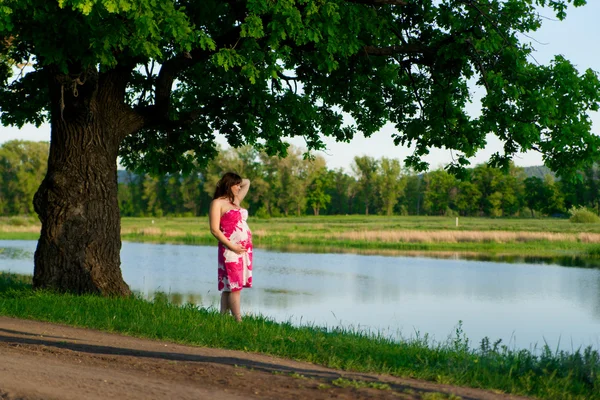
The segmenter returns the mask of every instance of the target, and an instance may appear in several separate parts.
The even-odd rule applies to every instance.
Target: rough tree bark
[[[50,71],[51,121],[51,140],[47,174],[34,198],[34,206],[42,224],[41,234],[34,257],[35,261],[33,284],[35,288],[49,288],[60,291],[124,296],[131,292],[123,280],[120,268],[120,216],[117,197],[117,155],[119,144],[125,135],[127,122],[122,119],[122,92],[116,74],[102,76],[92,68],[74,78]]]

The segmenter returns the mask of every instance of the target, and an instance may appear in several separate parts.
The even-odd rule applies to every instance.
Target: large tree
[[[406,162],[420,171],[428,166],[419,159],[433,146],[458,150],[455,168],[467,164],[466,159],[485,145],[486,134],[493,133],[504,142],[504,148],[491,161],[503,165],[517,151],[535,149],[543,153],[547,165],[556,170],[573,171],[592,159],[599,142],[590,132],[590,121],[585,111],[598,109],[599,81],[591,70],[581,74],[561,56],[548,65],[537,65],[520,34],[537,30],[542,22],[537,7],[550,7],[563,19],[567,2],[582,6],[584,0],[237,0],[0,0],[0,119],[4,125],[51,122],[51,143],[47,174],[33,201],[43,226],[35,257],[34,286],[72,291],[122,295],[130,292],[120,273],[120,221],[117,197],[116,160],[120,153],[124,165],[154,172],[188,171],[195,161],[202,163],[215,154],[214,132],[224,134],[231,145],[254,144],[272,154],[285,153],[284,137],[303,136],[309,149],[321,148],[323,135],[347,142],[358,132],[368,136],[390,121],[396,126],[396,144],[414,144],[416,151]],[[478,117],[469,116],[464,107],[472,95],[468,81],[485,89]]]

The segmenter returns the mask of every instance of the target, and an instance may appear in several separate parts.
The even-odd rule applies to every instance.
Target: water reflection
[[[34,252],[22,248],[14,247],[0,247],[0,259],[23,260],[29,260],[33,259]]]
[[[137,293],[143,295],[143,297],[149,300],[155,300],[160,299],[171,303],[177,305],[181,305],[190,304],[195,305],[202,304],[202,296],[198,294],[192,293],[167,293],[156,291],[157,292],[141,293]]]
[[[563,256],[555,257],[530,256],[522,255],[496,255],[492,256],[480,254],[463,257],[467,260],[473,260],[497,262],[514,263],[537,264],[556,265],[568,267],[591,268],[600,268],[600,258],[594,257]]]
[[[275,289],[265,288],[267,289],[262,289],[267,293],[273,294],[288,295],[310,295],[310,293],[305,292],[301,292],[290,290]]]
[[[242,292],[244,312],[265,315],[276,320],[325,326],[341,326],[381,333],[393,337],[408,337],[428,333],[436,340],[443,340],[454,331],[458,321],[462,321],[465,334],[476,344],[487,336],[493,341],[501,338],[503,343],[523,348],[546,342],[552,347],[567,350],[590,345],[600,349],[600,268],[578,267],[564,268],[554,264],[543,265],[520,262],[515,258],[501,262],[462,259],[458,257],[441,259],[412,256],[370,256],[346,253],[342,254],[286,253],[255,249],[255,288]],[[206,307],[219,308],[219,293],[216,289],[216,247],[123,243],[122,268],[124,278],[131,288],[149,299],[162,294],[174,304],[196,304]],[[0,248],[19,248],[30,258],[0,258],[0,270],[32,274],[35,242],[21,241],[0,241]],[[522,258],[539,262],[547,259]]]

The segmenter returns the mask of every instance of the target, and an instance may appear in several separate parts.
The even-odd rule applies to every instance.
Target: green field
[[[292,251],[331,252],[355,252],[375,254],[438,253],[461,253],[474,256],[499,256],[574,257],[595,258],[600,255],[600,223],[575,224],[566,219],[460,218],[447,217],[379,216],[305,216],[297,217],[263,219],[250,217],[249,221],[256,247]],[[188,218],[122,218],[122,237],[123,241],[212,245],[217,242],[208,231],[208,217]],[[34,218],[0,218],[0,239],[37,239],[39,228]]]

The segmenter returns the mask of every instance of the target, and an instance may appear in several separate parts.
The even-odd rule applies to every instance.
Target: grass
[[[436,392],[432,393],[428,393],[424,395],[423,395],[422,399],[425,400],[459,400],[463,399],[459,396],[458,396],[451,394],[439,393]]]
[[[310,362],[344,370],[392,374],[397,376],[423,379],[448,384],[483,388],[501,392],[538,397],[544,399],[600,399],[600,354],[591,348],[579,349],[571,353],[554,351],[546,347],[535,353],[527,350],[515,350],[484,339],[477,348],[473,348],[463,334],[459,324],[453,338],[443,343],[430,343],[426,337],[404,341],[394,341],[382,336],[370,335],[346,329],[328,329],[315,326],[294,326],[289,323],[277,323],[265,317],[248,317],[239,325],[231,318],[222,316],[212,309],[205,309],[189,304],[178,306],[166,301],[164,296],[158,296],[151,302],[138,297],[120,298],[106,298],[94,296],[78,296],[31,290],[30,277],[0,273],[0,315],[54,322],[141,337],[165,340],[185,344],[257,352]],[[360,385],[364,382],[338,381],[338,385]]]
[[[380,390],[390,390],[391,388],[389,384],[378,382],[369,382],[361,380],[351,380],[343,378],[339,378],[332,381],[332,385],[340,387],[363,388],[372,388]]]

